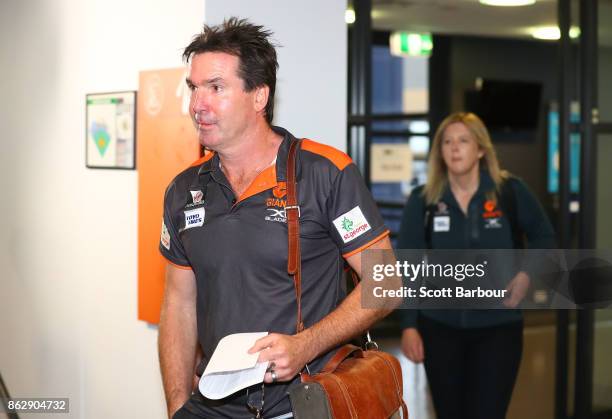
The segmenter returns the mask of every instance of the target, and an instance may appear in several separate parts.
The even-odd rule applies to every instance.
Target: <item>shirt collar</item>
[[[283,137],[277,153],[276,162],[274,168],[276,178],[276,182],[274,184],[270,184],[270,187],[274,187],[279,182],[286,182],[286,169],[288,153],[291,142],[295,140],[295,137],[288,131],[282,127],[272,126],[272,130],[277,134]],[[201,182],[202,176],[207,175],[217,183],[221,183],[225,182],[225,177],[221,171],[219,155],[213,152],[213,157],[202,163],[198,170],[198,182]]]
[[[283,139],[279,147],[277,155],[276,166],[276,174],[278,182],[286,182],[286,167],[289,149],[289,147],[292,141],[296,140],[294,136],[290,132],[283,128],[275,126],[271,127],[275,133],[283,137]]]

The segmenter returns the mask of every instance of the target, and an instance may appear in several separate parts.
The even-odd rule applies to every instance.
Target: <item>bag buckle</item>
[[[292,205],[290,206],[285,206],[285,211],[286,211],[290,209],[297,209],[298,213],[298,219],[301,216],[300,207],[299,205]]]
[[[366,334],[366,341],[364,346],[366,350],[378,350],[379,348],[378,344],[374,341],[371,338],[369,331]]]

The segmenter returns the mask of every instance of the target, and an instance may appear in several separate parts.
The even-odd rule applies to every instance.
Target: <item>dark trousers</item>
[[[228,400],[228,398],[216,401],[208,399],[205,403],[203,396],[196,390],[187,401],[172,417],[172,419],[236,419],[240,418],[251,419],[255,416],[249,412],[246,403],[247,400],[246,393],[241,391],[231,396],[234,402],[231,407],[225,406],[223,413],[217,409],[223,406]],[[279,416],[283,416],[290,411],[290,406],[288,396],[284,404],[282,401],[271,406],[264,413],[264,418],[273,418]],[[256,393],[255,401],[259,400],[261,393]],[[258,392],[262,386],[259,384],[254,386]]]
[[[423,338],[425,357],[424,363],[431,391],[437,419],[504,419],[511,397],[522,355],[523,337],[523,321],[483,328],[465,329],[454,328],[420,315],[419,320],[419,330]]]

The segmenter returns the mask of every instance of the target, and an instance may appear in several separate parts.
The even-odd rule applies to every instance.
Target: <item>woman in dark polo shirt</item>
[[[427,184],[412,191],[404,211],[398,245],[398,249],[511,249],[517,247],[516,230],[526,237],[529,248],[550,248],[554,246],[554,232],[540,205],[522,181],[501,170],[488,132],[482,121],[473,113],[456,113],[447,117],[438,128],[431,149]],[[424,362],[438,419],[504,419],[508,408],[521,359],[523,323],[520,310],[400,310],[402,333],[402,350],[409,359],[417,363]],[[508,307],[515,307],[525,295],[529,285],[529,274],[519,270],[508,286],[509,294],[505,302]],[[485,214],[504,205],[500,196],[510,194],[514,208],[501,208],[500,215],[493,223]],[[444,213],[435,223],[429,222],[438,212]]]

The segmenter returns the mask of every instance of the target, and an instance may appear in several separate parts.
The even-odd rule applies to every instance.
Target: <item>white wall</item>
[[[262,25],[274,32],[273,38],[282,46],[277,49],[279,65],[274,123],[286,128],[296,136],[309,138],[332,145],[342,150],[346,150],[347,80],[347,32],[344,16],[347,0],[310,0],[306,1],[290,0],[208,0],[206,10],[207,23],[216,24],[231,16],[247,17],[254,23]]]
[[[200,28],[204,15],[204,0],[86,0],[1,0],[0,7],[0,172],[0,371],[13,397],[70,397],[72,418],[162,418],[165,410],[157,363],[156,328],[136,320],[137,310],[137,171],[87,170],[84,164],[84,98],[86,93],[137,89],[139,70],[180,66],[180,51]],[[280,51],[279,97],[276,121],[299,135],[307,135],[343,148],[346,141],[346,29],[343,22],[344,0],[282,1],[241,1],[216,0],[206,4],[211,17],[237,13],[271,27],[284,47]]]
[[[88,170],[84,165],[84,101],[85,93],[137,89],[139,70],[181,66],[180,51],[204,22],[204,1],[184,0],[180,3],[161,0],[92,0],[80,2],[69,0],[3,0],[1,8],[2,96],[0,114],[2,130],[2,208],[0,320],[0,370],[13,397],[71,397],[71,417],[96,418],[161,418],[165,409],[157,363],[156,330],[137,320],[136,244],[137,171]]]

